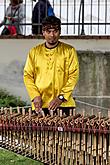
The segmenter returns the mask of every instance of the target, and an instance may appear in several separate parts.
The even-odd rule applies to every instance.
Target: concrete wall
[[[84,51],[82,52],[78,52],[80,67],[80,77],[79,82],[77,86],[76,95],[81,96],[79,95],[87,96],[89,97],[81,98],[82,97],[76,99],[83,101],[84,101],[91,104],[101,106],[104,113],[107,110],[105,109],[110,107],[110,52],[98,52],[88,51]],[[85,107],[90,107],[88,106],[87,106]],[[95,109],[100,109],[98,108],[97,108]],[[94,96],[99,96],[97,97]],[[93,108],[92,106],[91,108]],[[90,97],[91,96],[93,97]],[[82,104],[81,105],[82,107]]]
[[[76,97],[77,103],[77,107],[81,109],[86,107],[91,110],[92,106],[88,106],[78,102],[81,101],[87,102],[87,103],[104,107],[102,110],[105,112],[107,110],[105,109],[110,107],[110,41],[105,39],[106,40],[100,40],[94,39],[90,40],[86,39],[81,40],[75,39],[62,39],[62,41],[69,43],[75,47],[78,52],[79,61],[80,65],[80,76],[78,84],[74,93]],[[11,93],[15,95],[20,96],[24,100],[28,100],[29,102],[29,98],[23,82],[23,77],[22,79],[24,65],[29,49],[35,45],[42,42],[44,40],[40,39],[0,39],[0,88],[3,88],[7,90]],[[98,96],[97,99],[92,96]],[[82,97],[82,96],[88,96],[83,98]]]

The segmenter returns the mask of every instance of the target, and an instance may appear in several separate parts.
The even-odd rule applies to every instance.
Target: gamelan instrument
[[[76,109],[68,108],[70,115],[68,116],[63,112],[62,108],[58,108],[56,113],[53,113],[53,111],[49,111],[51,112],[45,116],[43,110],[38,114],[32,112],[31,108],[18,107],[16,108],[0,108],[0,147],[5,148],[12,151],[17,153],[31,158],[42,162],[49,165],[110,165],[110,120],[109,116],[107,117],[103,117],[100,112],[98,115],[92,115],[76,113]]]

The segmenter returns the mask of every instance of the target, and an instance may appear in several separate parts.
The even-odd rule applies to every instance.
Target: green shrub
[[[21,97],[17,97],[13,95],[10,94],[10,93],[3,89],[0,89],[0,107],[11,107],[22,106],[26,106],[27,104],[27,102],[22,100],[21,101]]]

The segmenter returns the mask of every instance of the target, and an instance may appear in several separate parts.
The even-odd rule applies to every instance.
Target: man
[[[51,110],[55,111],[58,107],[75,107],[75,102],[72,96],[73,89],[74,89],[78,79],[79,73],[79,66],[78,61],[77,54],[74,48],[71,46],[65,43],[59,41],[60,34],[61,30],[61,23],[60,19],[54,16],[48,16],[43,20],[42,25],[42,32],[45,39],[45,43],[43,43],[31,49],[28,55],[26,63],[24,69],[24,82],[32,102],[32,109],[36,111],[37,112],[41,110],[42,108],[46,108],[50,111]]]
[[[53,9],[49,1],[50,0],[38,0],[38,1],[35,5],[33,10],[32,13],[32,33],[33,35],[42,34],[42,26],[39,24],[41,24],[43,19],[48,15],[48,16],[53,15],[54,15],[54,12],[51,11],[51,13],[47,13],[50,12],[47,10],[52,9]],[[38,24],[39,25],[34,25],[34,24]],[[36,2],[36,0],[32,0],[35,1]]]

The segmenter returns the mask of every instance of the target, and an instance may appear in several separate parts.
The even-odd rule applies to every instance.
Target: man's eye
[[[57,30],[53,31],[56,33],[59,31]]]
[[[50,31],[48,30],[46,31],[49,35],[51,32],[56,33],[58,32],[58,30]]]
[[[50,31],[47,31],[45,32],[50,33]]]

